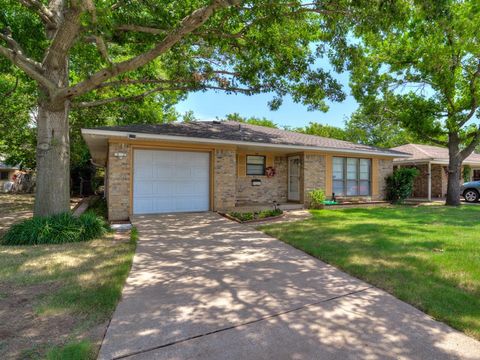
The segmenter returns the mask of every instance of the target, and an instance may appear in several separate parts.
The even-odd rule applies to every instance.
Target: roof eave
[[[405,158],[410,156],[410,154],[375,151],[348,149],[343,149],[328,147],[323,147],[299,145],[294,145],[276,144],[242,141],[237,141],[217,139],[182,136],[177,136],[157,134],[153,134],[136,132],[118,131],[94,129],[81,129],[82,135],[86,141],[85,136],[102,136],[106,138],[113,137],[121,137],[128,138],[134,135],[136,139],[159,140],[196,143],[201,144],[211,144],[247,146],[259,146],[269,148],[296,150],[306,150],[321,151],[335,153],[346,153],[366,155],[373,155],[394,158]]]

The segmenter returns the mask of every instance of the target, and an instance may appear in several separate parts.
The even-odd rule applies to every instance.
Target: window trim
[[[245,160],[245,167],[246,175],[249,176],[265,176],[266,167],[266,155],[259,155],[249,154],[251,155],[246,155]],[[262,174],[252,174],[248,172],[248,164],[249,166],[248,158],[250,157],[262,157],[263,159],[263,169]],[[261,165],[259,164],[249,164],[252,165]]]
[[[372,167],[373,159],[371,158],[356,157],[340,156],[334,156],[332,159],[332,193],[334,193],[333,189],[333,185],[335,181],[343,181],[343,194],[339,194],[335,193],[335,196],[346,197],[372,197],[372,184],[373,172],[372,174],[373,165]],[[360,195],[360,183],[365,180],[360,179],[360,160],[369,160],[369,168],[368,191],[368,195]],[[343,159],[343,178],[337,180],[333,178],[334,174],[333,168],[334,164],[334,158],[339,158]],[[354,159],[358,160],[356,166],[357,173],[356,180],[348,180],[347,177],[348,159]],[[347,187],[348,181],[356,181],[357,195],[347,195]]]

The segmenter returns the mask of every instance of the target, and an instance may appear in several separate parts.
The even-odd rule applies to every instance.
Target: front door
[[[300,157],[298,156],[288,157],[288,200],[295,201],[300,201]]]

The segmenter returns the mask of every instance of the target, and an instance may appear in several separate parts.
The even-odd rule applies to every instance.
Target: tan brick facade
[[[308,206],[310,201],[308,193],[314,189],[320,188],[326,190],[327,182],[327,156],[323,154],[308,153],[304,154],[278,154],[270,155],[270,162],[276,170],[275,176],[271,178],[264,176],[251,176],[239,175],[237,163],[237,150],[230,148],[217,148],[212,154],[213,175],[212,184],[213,191],[211,209],[217,211],[233,209],[236,205],[251,204],[268,204],[274,201],[284,203],[288,201],[288,156],[299,155],[301,160],[300,183],[300,202]],[[129,144],[110,143],[108,155],[107,184],[108,217],[112,221],[129,219],[130,214],[131,188],[131,169],[133,150]],[[378,166],[377,175],[378,191],[378,198],[383,199],[385,195],[385,177],[389,175],[393,169],[392,161],[378,159]],[[260,179],[263,183],[259,186],[252,186],[251,179]]]
[[[130,173],[131,155],[130,146],[127,144],[109,143],[108,165],[107,186],[108,216],[110,221],[123,220],[128,220],[130,213]],[[126,154],[126,157],[115,156],[115,154]]]
[[[274,166],[276,173],[274,177],[269,178],[265,176],[237,176],[236,183],[236,205],[249,204],[265,204],[272,203],[274,200],[278,202],[287,202],[287,176],[288,172],[287,167],[287,156],[274,156]],[[252,179],[257,179],[261,180],[261,186],[252,186]]]
[[[378,196],[372,200],[386,200],[386,178],[393,173],[393,161],[391,160],[380,159],[378,162],[378,174],[371,174],[378,177]]]
[[[301,182],[303,179],[303,202],[305,206],[309,206],[311,200],[309,195],[309,191],[320,188],[325,190],[326,184],[326,158],[324,155],[312,154],[304,154],[302,164],[302,171]]]
[[[218,149],[215,151],[214,174],[214,210],[219,211],[228,209],[235,206],[236,196],[236,154],[236,150]]]

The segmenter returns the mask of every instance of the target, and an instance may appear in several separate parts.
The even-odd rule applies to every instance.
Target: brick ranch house
[[[227,211],[246,204],[263,204],[270,207],[273,201],[280,203],[309,204],[308,192],[316,188],[324,189],[328,197],[332,195],[377,200],[384,198],[385,177],[393,171],[393,158],[409,156],[396,150],[383,149],[327,138],[229,121],[174,123],[154,125],[131,125],[82,129],[82,134],[89,148],[95,164],[106,167],[106,191],[109,220],[125,220],[136,214],[200,211]]]
[[[441,199],[445,197],[447,192],[449,155],[447,148],[427,145],[413,144],[408,144],[392,148],[391,150],[412,154],[406,158],[400,158],[394,159],[394,168],[403,167],[415,167],[421,172],[414,182],[413,198],[436,199]],[[472,153],[463,163],[462,172],[462,176],[459,180],[460,185],[464,182],[463,173],[465,166],[469,166],[471,168],[469,180],[480,180],[480,154]]]

